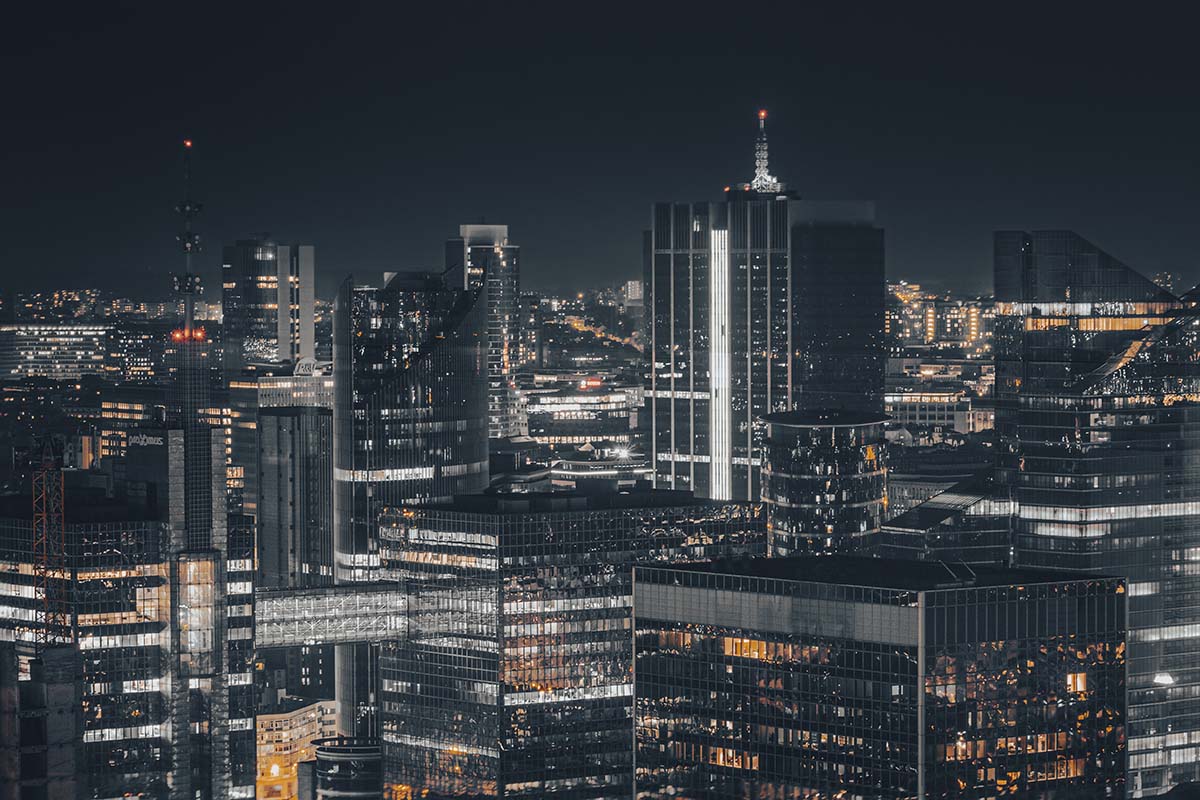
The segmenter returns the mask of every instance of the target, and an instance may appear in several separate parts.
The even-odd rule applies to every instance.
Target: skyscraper
[[[199,237],[192,231],[192,221],[202,206],[190,197],[190,158],[192,141],[185,142],[188,195],[177,208],[184,220],[184,232],[178,237],[185,257],[185,271],[174,280],[185,306],[182,325],[171,334],[176,366],[168,427],[182,435],[164,437],[170,446],[169,463],[182,466],[182,485],[173,477],[166,493],[183,497],[183,509],[170,509],[173,592],[178,617],[173,621],[174,663],[179,678],[172,689],[175,713],[171,717],[175,778],[195,800],[253,796],[255,779],[253,656],[253,526],[243,516],[227,514],[225,491],[227,477],[223,442],[214,437],[210,421],[209,338],[204,328],[195,324],[195,301],[200,282],[192,267],[192,256],[200,251]]]
[[[1081,237],[1069,231],[1006,231],[995,234],[997,483],[1013,502],[1016,559],[1024,565],[1103,571],[1129,580],[1129,787],[1134,796],[1155,795],[1180,782],[1200,778],[1200,576],[1196,561],[1200,546],[1200,319],[1193,301],[1184,302]]]
[[[383,288],[355,287],[349,278],[339,291],[335,311],[334,348],[334,390],[335,580],[339,583],[376,580],[379,572],[379,514],[387,507],[449,501],[457,494],[481,491],[488,485],[488,406],[486,310],[482,286],[470,289],[448,286],[442,275],[423,273],[387,274]],[[365,734],[374,730],[374,678],[366,646],[356,646],[352,664],[349,648],[339,649],[338,683],[344,731]]]
[[[639,565],[634,576],[637,773],[638,798],[861,798],[901,800],[928,798],[1119,798],[1124,796],[1125,736],[1126,585],[1122,579],[1067,572],[895,561],[838,556],[773,558],[679,566]]]
[[[258,582],[264,588],[303,588],[333,584],[333,459],[332,412],[329,408],[290,406],[261,409],[258,416],[259,426],[257,529],[258,533]]]
[[[762,497],[768,518],[769,552],[775,556],[836,552],[859,552],[872,550],[876,545],[886,506],[887,443],[884,438],[884,416],[837,410],[820,411],[792,411],[767,415],[762,474]]]
[[[230,469],[234,480],[241,479],[241,491],[238,496],[230,493],[230,509],[252,515],[258,515],[259,412],[268,408],[297,407],[333,409],[333,378],[330,364],[319,364],[307,359],[294,363],[256,364],[244,369],[240,375],[230,377],[227,384],[230,434]]]
[[[637,490],[618,494],[554,493],[463,497],[439,507],[389,509],[383,527],[385,575],[404,584],[409,597],[408,639],[384,643],[381,658],[381,730],[388,797],[629,798],[633,786],[631,593],[633,563],[668,563],[763,552],[764,532],[760,504],[701,501],[684,492]]]
[[[483,288],[486,293],[488,347],[487,356],[489,394],[489,438],[506,438],[525,434],[525,426],[513,380],[514,374],[520,363],[520,247],[509,243],[507,225],[474,224],[460,226],[459,237],[446,241],[446,266],[451,284],[460,282],[468,290]]]
[[[288,245],[276,243],[265,235],[259,238],[239,241],[223,248],[223,365],[226,381],[239,375],[246,365],[252,363],[291,361],[314,358],[315,251],[312,245]]]
[[[646,299],[651,337],[648,354],[651,364],[648,393],[656,486],[690,489],[713,498],[757,498],[763,434],[762,416],[798,407],[806,409],[840,408],[878,414],[882,409],[884,277],[883,272],[883,231],[874,225],[874,209],[871,203],[827,203],[802,200],[768,173],[765,112],[761,112],[754,181],[726,188],[723,202],[654,204],[645,270]]]

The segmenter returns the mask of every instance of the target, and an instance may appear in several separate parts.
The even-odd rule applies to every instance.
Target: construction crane
[[[42,623],[36,630],[35,648],[39,654],[49,645],[58,641],[62,631],[70,628],[70,617],[67,600],[64,518],[64,480],[61,465],[51,439],[47,438],[43,446],[41,463],[35,467],[32,477],[33,517],[33,546],[35,597],[42,615]]]

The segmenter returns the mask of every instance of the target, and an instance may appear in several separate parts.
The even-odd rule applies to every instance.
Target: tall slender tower
[[[206,329],[195,322],[195,300],[201,289],[200,278],[193,271],[193,255],[201,252],[200,238],[193,230],[192,222],[203,206],[191,198],[191,156],[193,142],[184,140],[185,199],[176,206],[176,212],[183,218],[184,229],[177,237],[184,255],[185,272],[174,277],[174,286],[184,303],[182,326],[171,333],[171,342],[176,366],[172,406],[184,434],[185,452],[185,548],[190,549],[212,547],[212,514],[211,449],[212,431],[207,419],[207,410],[211,404],[209,368],[210,348]]]
[[[184,272],[175,278],[175,287],[184,300],[183,325],[170,334],[177,369],[172,395],[173,427],[182,431],[182,486],[171,486],[171,494],[183,496],[183,515],[172,519],[173,649],[175,653],[171,711],[174,769],[173,799],[208,800],[253,796],[255,776],[254,690],[252,677],[253,643],[253,574],[253,535],[228,535],[224,494],[225,474],[223,443],[215,441],[210,423],[210,351],[207,331],[195,323],[194,306],[201,282],[193,270],[193,255],[200,251],[200,239],[191,226],[201,207],[191,196],[191,140],[184,141],[186,197],[175,209],[184,219],[184,230],[178,237],[184,256]]]
[[[483,290],[487,309],[489,438],[508,438],[527,434],[527,421],[515,389],[515,373],[519,363],[520,331],[519,299],[520,293],[520,247],[509,242],[507,225],[481,224],[460,225],[460,236],[446,241],[445,266],[450,282],[469,291]]]
[[[882,411],[883,366],[884,242],[870,202],[818,202],[802,200],[769,172],[765,111],[759,111],[753,180],[726,187],[724,201],[654,204],[645,260],[646,305],[650,331],[648,397],[656,486],[684,489],[715,499],[758,499],[766,415],[795,409],[842,409],[873,414]]]

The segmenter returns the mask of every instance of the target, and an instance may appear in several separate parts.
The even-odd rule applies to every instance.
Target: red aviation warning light
[[[185,148],[191,148],[193,145],[193,141],[190,139],[185,139],[183,143]],[[765,114],[765,112],[761,112],[759,113]]]
[[[767,117],[767,109],[760,109],[758,113],[758,118],[761,120],[765,120]]]

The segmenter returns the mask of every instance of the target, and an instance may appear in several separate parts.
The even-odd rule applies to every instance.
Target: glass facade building
[[[259,441],[258,416],[261,410],[286,407],[333,409],[333,379],[331,364],[318,364],[310,359],[296,363],[256,364],[246,367],[239,376],[230,378],[228,382],[229,467],[231,481],[240,481],[240,492],[230,492],[230,510],[257,516],[259,495],[258,476]]]
[[[828,410],[811,412],[793,411],[765,416],[766,433],[762,474],[762,497],[767,513],[770,555],[782,556],[824,552],[866,551],[875,548],[887,505],[887,444],[884,438],[884,418],[880,415]]]
[[[258,544],[258,585],[264,588],[307,588],[333,584],[333,439],[332,410],[323,408],[283,407],[262,409],[258,416]]]
[[[645,490],[626,494],[534,494],[463,497],[448,506],[390,510],[381,527],[385,577],[401,582],[409,596],[408,640],[383,644],[381,659],[381,723],[386,791],[397,797],[630,797],[633,784],[632,709],[632,564],[671,563],[729,555],[763,553],[765,536],[759,504],[698,501],[688,493]]]
[[[445,267],[451,282],[462,285],[467,290],[481,289],[485,292],[487,312],[487,345],[489,438],[509,438],[525,434],[525,423],[514,381],[516,368],[521,364],[520,271],[520,247],[509,243],[507,225],[470,224],[460,226],[459,237],[447,241]]]
[[[874,204],[802,201],[776,182],[727,187],[724,201],[701,203],[658,203],[653,206],[644,277],[649,323],[647,400],[650,417],[650,437],[657,487],[694,490],[700,496],[728,499],[758,498],[764,431],[760,417],[792,409],[844,408],[880,414],[883,386],[884,232],[874,224]]]
[[[223,248],[222,268],[223,278],[222,310],[223,314],[223,368],[227,381],[239,376],[246,364],[314,359],[315,250],[311,245],[284,245],[265,238],[242,240]]]
[[[82,656],[82,772],[88,776],[88,797],[121,797],[132,786],[138,786],[144,797],[167,800],[174,775],[172,643],[169,531],[162,522],[119,501],[88,503],[69,485],[77,505],[69,509],[64,531],[66,572],[52,579],[60,583],[57,594],[66,599],[74,629],[53,630],[50,641],[77,642]],[[0,641],[15,641],[19,653],[30,657],[43,616],[34,592],[33,526],[28,495],[3,497],[4,515],[0,520]]]
[[[990,475],[980,475],[958,482],[883,524],[877,554],[887,557],[920,560],[937,560],[975,564],[1010,565],[1014,560],[1012,541],[1013,502],[998,492]]]
[[[246,518],[225,515],[219,492],[210,511],[208,546],[198,546],[187,524],[184,430],[145,429],[132,439],[117,471],[125,479],[113,480],[112,473],[68,471],[64,496],[64,564],[51,572],[52,596],[65,599],[64,625],[51,624],[50,641],[76,644],[82,654],[83,754],[90,782],[89,798],[121,797],[134,786],[148,798],[251,798],[254,791],[255,741],[253,527]],[[28,653],[46,617],[36,598],[32,516],[28,493],[3,498],[4,517],[0,522],[0,635]],[[218,488],[223,480],[223,464],[215,457],[209,478]]]
[[[1126,586],[1123,580],[1054,572],[833,556],[728,561],[683,567],[641,566],[635,569],[637,797],[910,799],[927,798],[1123,798],[1125,767]]]
[[[343,284],[335,305],[334,348],[334,469],[335,512],[334,577],[337,583],[377,580],[379,573],[379,515],[385,509],[418,503],[447,502],[456,494],[482,491],[488,484],[488,427],[487,310],[483,288],[465,289],[448,287],[444,276],[425,273],[390,274],[383,288],[355,287],[350,279]],[[342,731],[360,736],[375,735],[375,658],[369,645],[339,647],[337,672]]]
[[[450,501],[454,495],[481,491],[488,484],[487,418],[486,310],[482,289],[465,290],[448,287],[442,276],[426,273],[392,274],[383,289],[356,287],[347,280],[337,298],[335,333],[335,488],[338,508],[335,576],[340,580],[368,580],[378,576],[377,515],[385,507]]]
[[[1184,781],[1200,779],[1200,657],[1200,442],[1200,322],[1192,301],[1183,301],[1081,237],[1069,231],[1006,231],[995,234],[997,483],[1014,505],[1014,542],[1018,563],[1120,574],[1129,580],[1129,707],[1130,791],[1133,796],[1152,796]]]
[[[628,449],[634,444],[637,435],[638,413],[641,406],[643,393],[640,386],[623,386],[617,381],[593,379],[575,382],[569,386],[565,380],[547,390],[540,390],[536,387],[523,389],[530,438],[552,451],[566,451],[590,443],[610,442]]]

